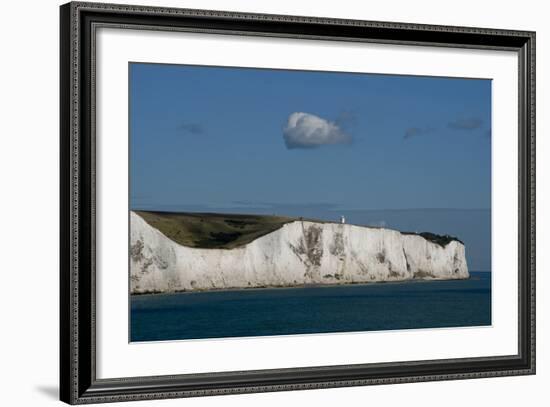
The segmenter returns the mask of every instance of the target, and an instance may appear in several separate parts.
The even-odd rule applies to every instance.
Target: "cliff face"
[[[131,212],[130,271],[131,293],[190,291],[195,290],[256,287],[280,287],[310,284],[336,284],[407,280],[412,279],[461,279],[469,277],[463,244],[454,240],[443,246],[417,235],[405,234],[390,229],[379,229],[342,224],[294,221],[241,247],[230,249],[206,249],[185,247],[176,243],[148,224],[138,215]]]

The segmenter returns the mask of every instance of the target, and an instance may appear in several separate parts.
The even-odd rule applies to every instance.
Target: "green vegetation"
[[[462,244],[465,244],[461,240],[453,236],[447,235],[440,235],[428,232],[415,233],[413,232],[401,232],[402,234],[407,235],[418,235],[431,242],[439,245],[442,247],[444,247],[451,242],[456,241]]]
[[[260,215],[220,214],[209,213],[163,212],[136,211],[148,224],[157,229],[169,238],[179,244],[196,248],[207,248],[230,249],[244,245],[262,236],[281,228],[284,224],[300,219],[291,217]]]
[[[280,228],[285,224],[298,220],[309,221],[319,223],[331,223],[325,221],[302,218],[268,215],[228,214],[206,213],[134,211],[149,224],[177,243],[188,247],[203,248],[231,249],[245,245],[260,237],[270,233]],[[411,232],[400,232],[405,235],[418,235],[431,242],[444,247],[453,240],[462,243],[458,238],[447,235],[439,235],[428,232],[417,233]],[[319,233],[314,234],[310,233],[305,236],[308,241],[308,247],[313,247]],[[385,262],[385,255],[381,253],[376,256],[380,262]],[[383,229],[378,227],[362,226],[374,229]],[[310,232],[317,231],[313,228]]]

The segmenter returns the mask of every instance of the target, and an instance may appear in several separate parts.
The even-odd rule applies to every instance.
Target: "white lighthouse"
[[[346,222],[345,216],[342,215],[340,221],[341,219],[341,224],[345,224]]]

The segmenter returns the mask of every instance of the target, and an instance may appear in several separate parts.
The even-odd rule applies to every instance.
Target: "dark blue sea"
[[[333,286],[241,290],[131,296],[130,337],[131,342],[147,341],[256,336],[407,329],[478,326],[491,325],[491,272],[472,272],[469,280],[441,281],[420,281]]]

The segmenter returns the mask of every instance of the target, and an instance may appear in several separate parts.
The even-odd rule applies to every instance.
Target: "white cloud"
[[[347,134],[336,124],[327,120],[312,114],[301,112],[294,112],[289,117],[286,125],[283,131],[283,135],[287,148],[291,149],[298,148],[315,148],[322,145],[347,144],[351,142],[351,137]]]

